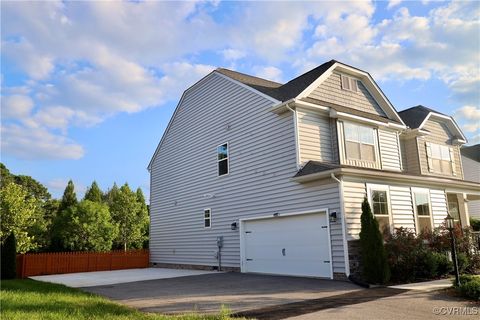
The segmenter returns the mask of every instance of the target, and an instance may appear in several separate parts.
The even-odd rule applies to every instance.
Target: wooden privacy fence
[[[17,255],[17,278],[25,278],[30,276],[56,274],[97,271],[103,271],[136,268],[145,268],[149,266],[149,250],[133,250],[127,251],[117,250],[119,251],[99,252],[70,252],[48,253],[30,253]]]

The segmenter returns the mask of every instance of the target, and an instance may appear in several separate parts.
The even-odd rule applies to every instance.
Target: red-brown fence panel
[[[118,250],[107,252],[69,252],[47,253],[35,253],[21,254],[17,255],[17,277],[21,278],[25,278],[30,276],[81,272],[100,271],[116,270],[134,268],[145,268],[149,266],[149,250],[134,250],[126,251]]]

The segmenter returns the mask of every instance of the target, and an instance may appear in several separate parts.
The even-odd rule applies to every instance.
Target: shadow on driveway
[[[171,314],[195,312],[208,313],[218,313],[222,306],[227,307],[233,313],[250,317],[259,317],[263,314],[279,309],[286,314],[286,310],[299,308],[307,312],[322,301],[323,308],[345,302],[352,303],[359,299],[377,299],[372,294],[372,290],[366,290],[348,282],[306,278],[233,273],[219,273],[173,278],[82,288],[86,291],[99,294],[143,311]],[[388,293],[378,291],[377,297]],[[280,313],[272,318],[282,318]],[[389,294],[397,291],[390,289]],[[347,299],[342,302],[338,299]]]

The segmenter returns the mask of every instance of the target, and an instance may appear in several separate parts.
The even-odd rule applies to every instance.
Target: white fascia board
[[[429,112],[429,113],[418,128],[420,130],[424,127],[427,122],[431,117],[438,118],[442,120],[446,121],[451,124],[451,126],[457,134],[461,136],[462,139],[458,139],[459,142],[467,143],[467,140],[461,129],[460,129],[458,125],[452,117],[434,112]]]
[[[290,99],[284,102],[280,102],[270,108],[270,111],[274,113],[281,114],[287,111],[288,111],[287,105],[296,103],[296,99]],[[294,105],[289,106],[292,107],[294,107]]]
[[[385,123],[378,121],[347,113],[341,112],[339,112],[331,108],[330,113],[330,117],[333,118],[346,119],[355,120],[361,122],[372,124],[379,126],[387,127],[389,123]]]
[[[336,62],[319,77],[314,81],[306,88],[295,98],[299,99],[304,98],[308,96],[322,83],[333,73],[333,71],[339,64],[340,63]]]
[[[312,93],[316,88],[332,74],[334,70],[347,73],[355,76],[361,79],[366,80],[366,85],[370,85],[374,90],[372,95],[372,90],[368,90],[373,97],[377,100],[381,99],[380,104],[388,108],[389,114],[406,127],[405,123],[403,121],[393,106],[383,93],[370,75],[366,72],[348,66],[340,63],[336,62],[326,71],[295,98],[300,99],[306,97]]]
[[[240,86],[257,94],[268,100],[269,100],[276,104],[277,104],[282,102],[278,100],[255,89],[247,85],[229,77],[215,70],[213,72],[218,75]]]

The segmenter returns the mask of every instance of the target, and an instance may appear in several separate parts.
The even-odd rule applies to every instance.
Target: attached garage
[[[246,272],[272,274],[329,278],[333,278],[329,227],[327,210],[322,211],[256,218],[251,218],[240,220],[241,244],[241,272]]]

